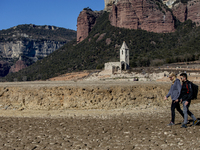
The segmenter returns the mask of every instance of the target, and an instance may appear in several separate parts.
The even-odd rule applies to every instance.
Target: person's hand
[[[182,99],[180,101],[182,104]]]
[[[164,100],[167,100],[167,97],[165,95]]]
[[[186,107],[188,105],[188,101],[186,101],[185,104]]]
[[[179,101],[178,99],[173,102],[176,103],[174,102],[179,102]]]

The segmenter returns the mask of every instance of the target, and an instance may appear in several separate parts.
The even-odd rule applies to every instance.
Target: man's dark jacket
[[[192,98],[193,94],[192,86],[190,81],[186,80],[188,81],[183,82],[181,92],[179,97],[180,101],[182,98],[182,101],[186,101],[190,102]]]

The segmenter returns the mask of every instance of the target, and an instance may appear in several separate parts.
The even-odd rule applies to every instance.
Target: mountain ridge
[[[177,0],[173,2],[172,7],[169,8],[168,6],[164,4],[167,1],[157,0],[104,0],[105,4],[104,11],[110,12],[109,18],[111,25],[122,28],[133,29],[140,29],[145,30],[150,32],[163,33],[168,33],[176,31],[177,25],[181,22],[183,22],[187,20],[191,20],[196,23],[197,26],[200,26],[200,11],[199,13],[200,5],[200,0]],[[96,23],[96,21],[99,16],[99,12],[92,11],[92,9],[84,8],[79,15],[77,21],[77,41],[78,43],[82,41],[86,38],[93,27]]]
[[[38,61],[34,64],[22,70],[17,73],[13,73],[0,80],[5,81],[23,81],[24,77],[27,81],[40,80],[46,80],[53,77],[70,72],[74,72],[84,70],[90,70],[98,68],[103,68],[104,63],[118,61],[119,59],[119,50],[121,45],[125,40],[130,52],[130,67],[154,66],[158,66],[167,63],[186,61],[198,60],[200,56],[200,47],[197,45],[200,40],[200,27],[196,27],[194,23],[190,20],[179,24],[176,31],[172,33],[157,33],[149,32],[142,30],[127,29],[123,28],[114,27],[110,24],[109,17],[109,13],[105,12],[98,18],[96,23],[87,37],[81,42],[77,44],[77,40],[73,40],[41,60]]]
[[[68,42],[76,38],[76,31],[71,30],[69,29],[61,28],[54,26],[39,26],[32,24],[23,24],[25,25],[20,25],[4,30],[0,30],[0,59],[3,65],[7,64],[8,67],[4,67],[1,69],[10,69],[12,65],[13,67],[11,68],[13,68],[17,60],[22,56],[30,59],[31,60],[28,61],[33,63],[40,59],[44,58],[48,55]],[[28,63],[23,66],[27,66],[31,64],[30,62],[29,64],[26,58],[26,63]],[[21,68],[21,67],[17,65],[21,63],[17,63],[15,68]],[[12,72],[14,69],[9,70],[11,71],[2,71],[5,72]],[[3,77],[7,74],[2,73]]]

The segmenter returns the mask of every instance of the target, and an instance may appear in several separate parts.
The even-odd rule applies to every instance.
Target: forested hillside
[[[28,66],[45,57],[54,51],[58,49],[68,42],[72,40],[76,39],[76,31],[68,29],[52,26],[44,25],[46,26],[39,26],[32,24],[22,24],[24,25],[20,25],[4,30],[0,30],[0,77],[4,77],[5,76],[10,72],[16,72],[23,68],[27,67]],[[20,60],[20,63],[17,61]]]
[[[14,41],[18,40],[22,40],[27,39],[27,40],[31,39],[44,40],[48,40],[53,41],[51,40],[62,41],[71,41],[71,40],[76,38],[76,31],[68,29],[58,27],[54,26],[47,26],[49,25],[43,26],[39,26],[32,24],[23,24],[25,25],[20,25],[10,28],[6,30],[0,30],[0,42]]]
[[[8,74],[5,78],[2,78],[2,81],[21,81],[24,79],[29,80],[45,80],[49,78],[57,76],[68,72],[94,69],[98,68],[102,68],[105,62],[114,61],[119,61],[119,50],[123,41],[125,41],[130,50],[130,67],[153,66],[157,66],[166,63],[178,62],[183,61],[190,61],[199,59],[200,53],[200,27],[196,27],[194,23],[189,20],[183,23],[178,25],[176,32],[172,33],[154,33],[141,30],[132,30],[121,28],[111,26],[108,17],[108,13],[105,12],[101,17],[99,17],[96,24],[93,28],[89,35],[85,40],[78,44],[77,45],[75,40],[68,43],[56,51],[52,53],[43,59],[38,61],[32,65],[25,69],[24,69],[17,73]]]

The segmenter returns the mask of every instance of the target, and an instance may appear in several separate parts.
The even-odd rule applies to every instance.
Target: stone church
[[[104,72],[108,74],[120,73],[124,70],[128,70],[129,68],[129,49],[125,42],[126,41],[124,41],[120,50],[120,62],[111,62],[105,63],[105,68]]]

